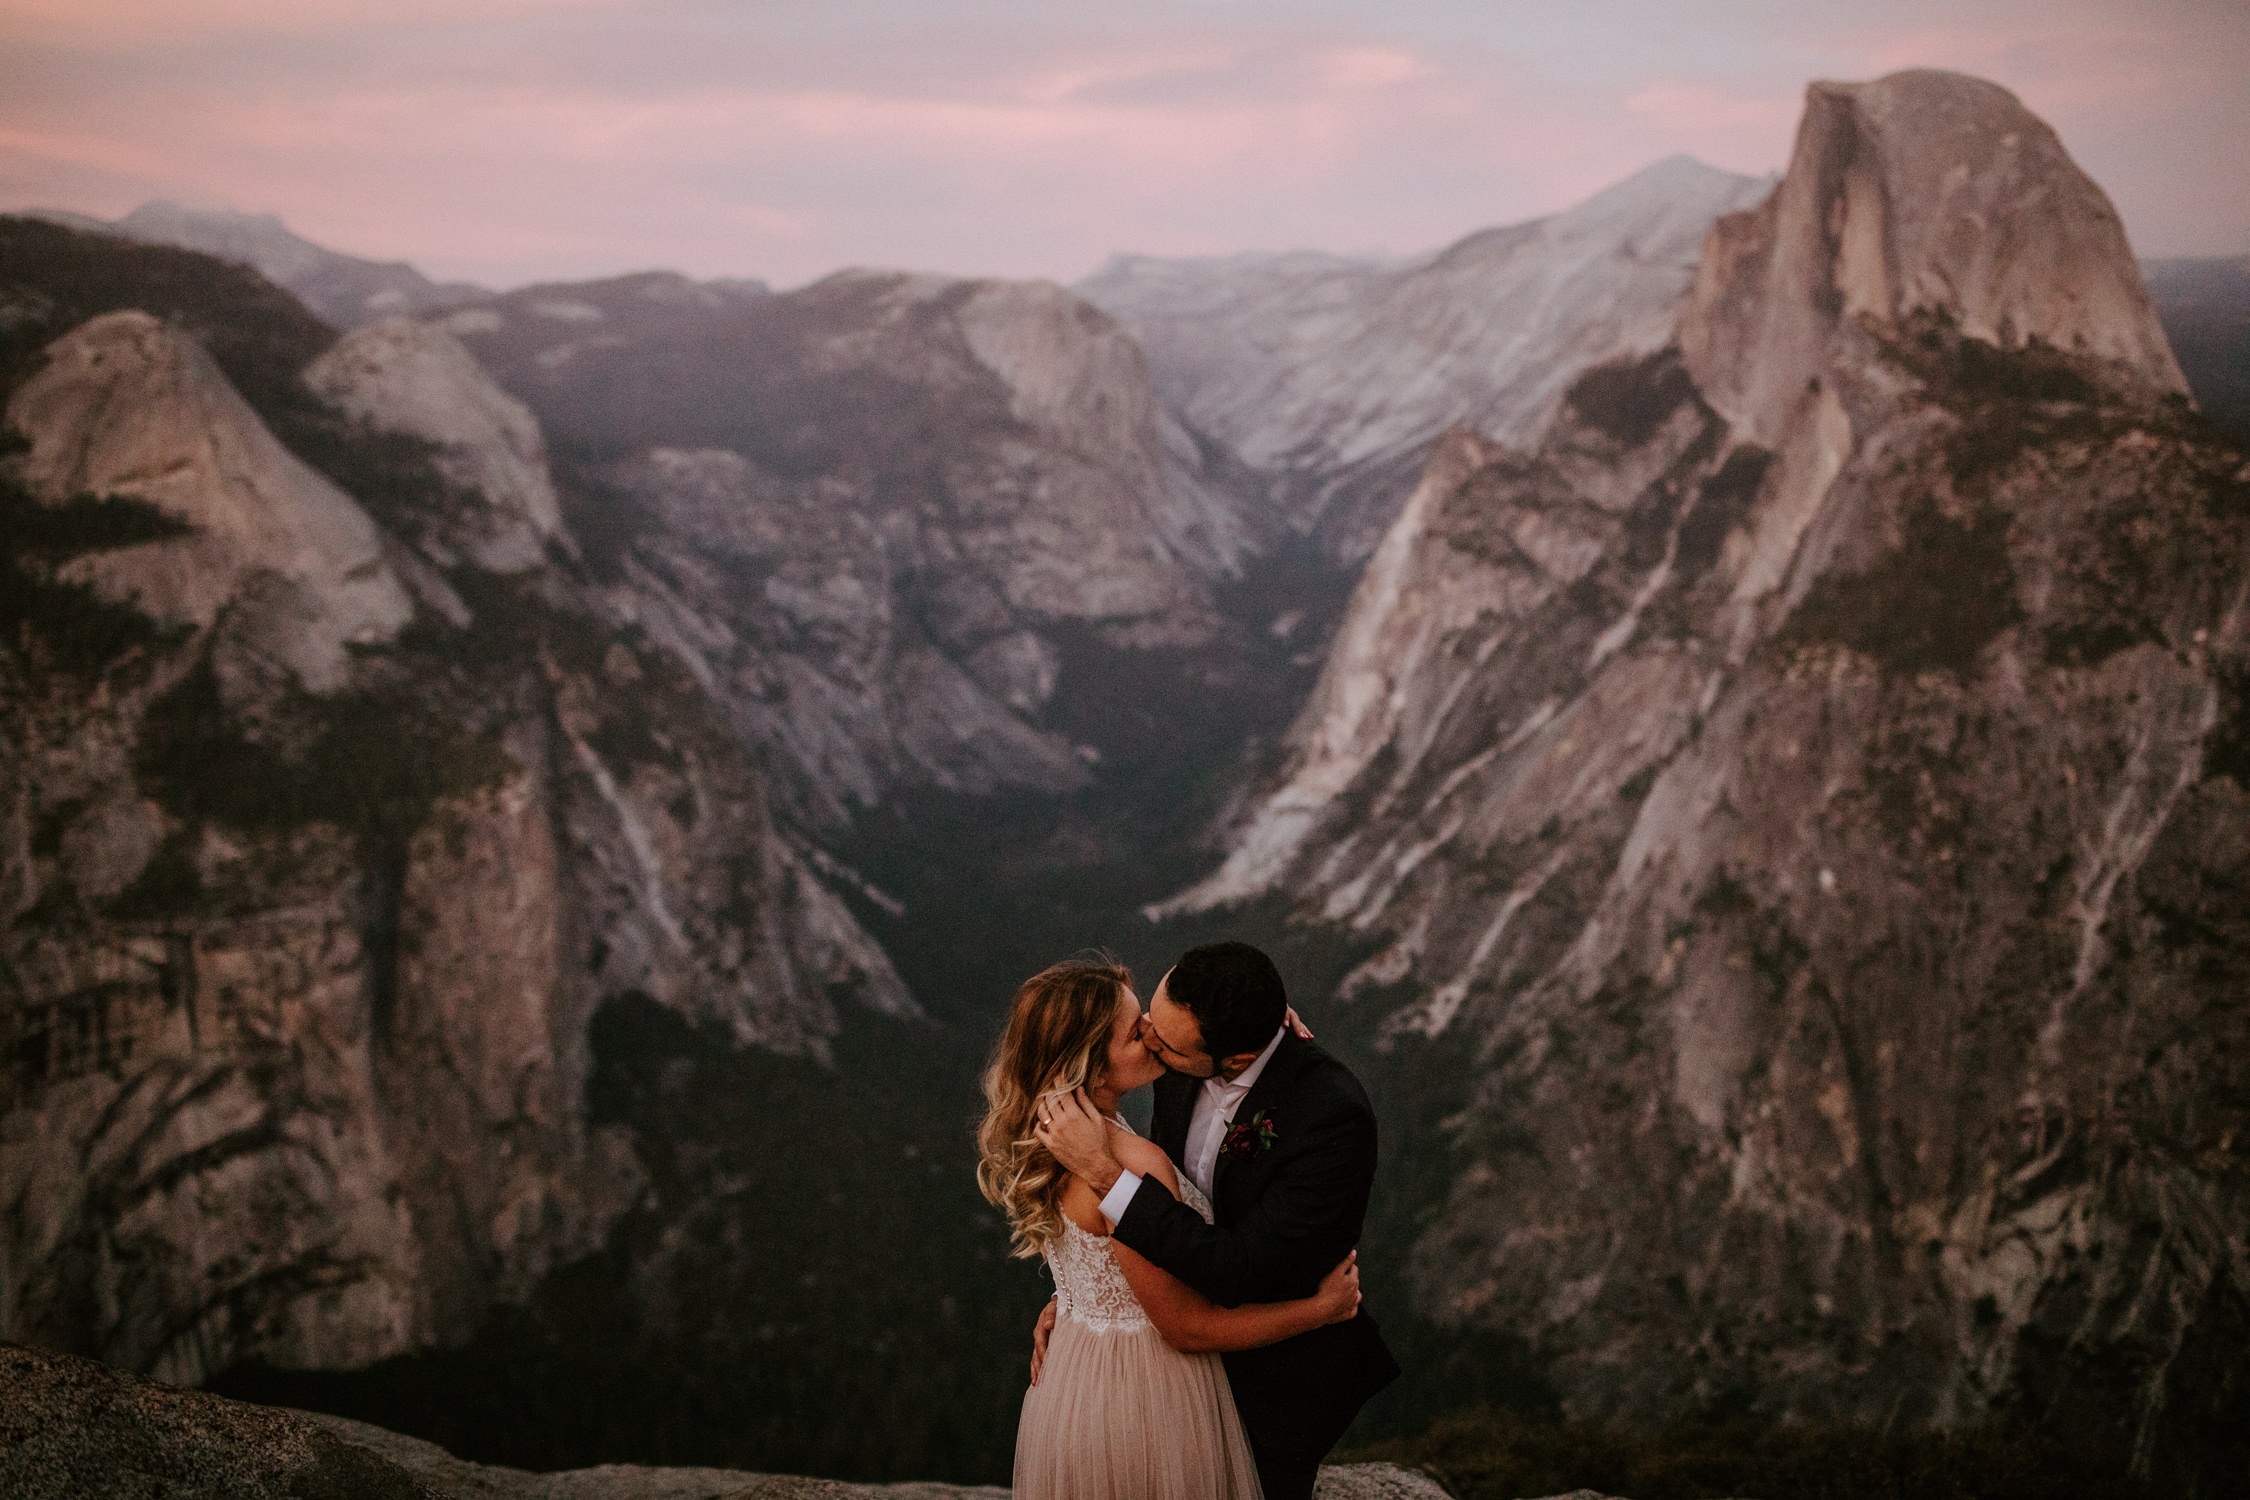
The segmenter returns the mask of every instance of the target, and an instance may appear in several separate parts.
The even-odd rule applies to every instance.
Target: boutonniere
[[[1270,1110],[1262,1110],[1248,1120],[1235,1123],[1227,1132],[1222,1141],[1221,1151],[1229,1157],[1249,1157],[1272,1147],[1277,1140],[1278,1132]]]

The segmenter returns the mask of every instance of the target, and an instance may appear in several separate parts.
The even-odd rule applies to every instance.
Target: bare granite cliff
[[[246,1359],[277,1367],[344,1368],[468,1336],[488,1311],[601,1247],[647,1177],[627,1130],[588,1119],[589,1024],[621,995],[735,1042],[786,1055],[821,1056],[846,1009],[915,1013],[889,962],[771,813],[757,756],[692,668],[572,564],[529,417],[441,334],[382,325],[329,350],[335,336],[246,272],[19,222],[7,225],[6,411],[15,449],[0,467],[7,530],[0,663],[0,1024],[7,1062],[0,1097],[0,1333],[190,1383]]]
[[[772,750],[792,809],[810,825],[836,827],[899,788],[1064,790],[1085,783],[1089,754],[1043,717],[1068,652],[1202,649],[1223,635],[1211,595],[1252,550],[1236,501],[1202,474],[1197,448],[1157,406],[1138,349],[1110,319],[1057,286],[852,271],[785,295],[744,298],[662,275],[524,291],[454,312],[442,320],[545,424],[590,563],[618,608],[629,609],[727,704],[741,735]]]
[[[1372,949],[1342,993],[1420,1080],[1461,1080],[1425,1150],[1449,1153],[1444,1200],[1417,1236],[1409,1276],[1426,1317],[1518,1336],[1571,1412],[1658,1419],[1689,1410],[1941,1425],[2004,1415],[2106,1436],[2194,1488],[2240,1468],[2249,1394],[2235,1357],[2250,1309],[2250,1012],[2250,462],[2188,405],[2114,215],[2041,124],[2001,89],[1951,74],[1907,73],[1864,85],[1814,85],[1789,174],[1764,206],[1715,225],[1675,344],[1583,373],[1533,442],[1449,436],[1370,563],[1282,768],[1236,827],[1226,864],[1169,912],[1271,899]]]
[[[57,569],[59,579],[86,584],[109,603],[133,604],[158,621],[206,629],[241,598],[248,604],[229,624],[258,638],[260,649],[285,657],[297,677],[314,691],[334,689],[346,673],[345,649],[393,639],[411,616],[409,599],[383,555],[377,528],[351,499],[280,446],[199,345],[144,312],[120,311],[91,320],[46,349],[44,366],[8,398],[5,422],[30,443],[16,464],[20,482],[51,505],[81,494],[129,497],[177,523],[177,534],[76,556]]]
[[[2100,363],[2112,380],[2159,395],[2187,390],[2117,216],[2100,189],[2070,159],[2052,130],[1996,85],[1931,70],[1898,73],[1873,84],[1814,84],[1784,185],[1754,212],[1722,220],[1699,265],[1692,310],[1681,331],[1682,349],[1706,397],[1749,438],[1772,443],[1795,415],[1842,325],[1894,330],[1916,312],[1943,310],[1963,335],[2012,350],[2032,339]]]
[[[461,344],[438,327],[393,317],[361,327],[346,335],[304,371],[306,386],[345,415],[371,427],[431,444],[437,469],[449,483],[473,498],[470,504],[448,503],[441,496],[424,505],[411,534],[418,549],[440,568],[467,562],[486,572],[508,574],[535,568],[546,560],[546,545],[565,535],[542,434],[533,414],[495,385]],[[466,534],[448,534],[448,527],[473,526]]]

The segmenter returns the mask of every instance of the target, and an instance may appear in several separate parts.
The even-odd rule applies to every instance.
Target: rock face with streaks
[[[1283,769],[1235,831],[1228,862],[1175,910],[1273,896],[1376,947],[1343,987],[1397,1049],[1450,1049],[1466,1075],[1449,1127],[1451,1191],[1418,1242],[1411,1278],[1429,1317],[1521,1334],[1573,1412],[1657,1418],[1697,1409],[1940,1424],[2000,1414],[2116,1436],[2153,1466],[2238,1472],[2250,1394],[2232,1354],[2250,1317],[2250,605],[2250,463],[2190,408],[2113,213],[2040,122],[1994,85],[1928,72],[1812,88],[1789,174],[1761,208],[1717,221],[1674,343],[1582,374],[1534,442],[1450,436],[1369,565]]]
[[[16,461],[18,483],[55,504],[81,494],[130,497],[178,523],[177,533],[128,546],[81,553],[57,569],[59,579],[86,585],[108,603],[134,605],[156,621],[204,629],[228,613],[230,625],[282,659],[307,688],[332,691],[347,675],[347,647],[379,645],[395,636],[412,614],[407,594],[383,555],[377,528],[348,495],[283,449],[195,341],[136,309],[92,319],[46,349],[44,366],[9,397],[4,419],[30,446]]]
[[[1916,311],[1942,311],[1962,335],[2011,350],[2033,339],[2091,361],[2114,384],[2156,396],[2186,391],[2117,215],[2099,188],[2072,164],[2054,133],[1996,85],[1919,70],[1867,86],[1817,85],[1809,92],[1788,179],[1756,212],[1724,221],[1705,248],[1680,341],[1701,388],[1747,438],[1774,444],[1803,407],[1807,387],[1830,357],[1839,328],[1856,321],[1893,330]]]
[[[1651,353],[1671,339],[1679,300],[1691,283],[1706,231],[1717,216],[1756,204],[1770,185],[1675,156],[1551,218],[1477,233],[1426,259],[1396,265],[1306,253],[1189,260],[1118,256],[1077,289],[1120,321],[1147,350],[1159,394],[1190,428],[1225,446],[1266,481],[1281,524],[1317,536],[1324,551],[1349,566],[1364,560],[1396,517],[1437,437],[1461,425],[1519,445],[1546,423],[1575,375],[1607,359]]]
[[[1199,451],[1155,403],[1139,352],[1112,320],[1053,285],[850,271],[788,295],[744,298],[663,275],[526,291],[457,311],[442,321],[537,414],[556,443],[566,495],[597,576],[729,706],[744,737],[773,748],[792,809],[813,824],[833,827],[903,785],[982,793],[1009,786],[1064,790],[1086,779],[1080,748],[1041,722],[1067,651],[1205,647],[1221,635],[1211,591],[1248,557],[1252,539],[1233,499],[1201,472]]]
[[[539,425],[529,411],[498,389],[461,344],[438,327],[394,317],[364,326],[347,335],[305,371],[306,385],[348,417],[386,432],[430,443],[440,473],[472,501],[429,504],[412,534],[418,549],[441,568],[469,564],[489,573],[518,573],[542,564],[547,543],[561,536],[562,524]],[[447,534],[466,522],[475,527],[464,534]]]
[[[71,274],[7,288],[4,637],[0,637],[0,1033],[4,1035],[0,1332],[186,1382],[246,1359],[290,1367],[347,1367],[466,1336],[489,1310],[599,1247],[645,1176],[623,1131],[588,1123],[589,1020],[613,996],[665,1007],[718,1035],[783,1054],[821,1055],[845,1008],[915,1012],[891,965],[773,817],[756,750],[689,659],[637,623],[633,596],[594,585],[570,561],[530,418],[440,334],[382,325],[323,353],[335,335],[243,273],[202,262],[200,279],[133,282],[146,251],[9,224],[11,275],[66,265]]]

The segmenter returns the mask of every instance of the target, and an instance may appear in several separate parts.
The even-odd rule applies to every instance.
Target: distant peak
[[[1657,160],[1553,217],[1561,221],[1605,219],[1620,211],[1637,211],[1653,204],[1672,203],[1703,205],[1738,200],[1766,185],[1765,180],[1714,167],[1689,154],[1677,154]]]
[[[1733,177],[1738,175],[1713,166],[1688,153],[1676,153],[1659,159],[1623,180],[1627,182],[1645,179],[1696,177]]]
[[[116,222],[135,227],[192,222],[256,229],[283,234],[291,234],[281,217],[272,213],[250,213],[230,208],[192,209],[172,201],[159,199],[144,203]]]

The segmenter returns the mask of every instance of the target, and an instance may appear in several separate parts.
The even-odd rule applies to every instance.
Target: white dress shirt
[[[1213,1181],[1219,1149],[1239,1107],[1265,1069],[1287,1029],[1286,1024],[1275,1033],[1254,1061],[1232,1081],[1215,1075],[1204,1080],[1194,1103],[1184,1148],[1186,1159],[1182,1167],[1208,1199],[1213,1197]],[[1101,1202],[1101,1211],[1113,1226],[1121,1219],[1143,1179],[1127,1170]]]

